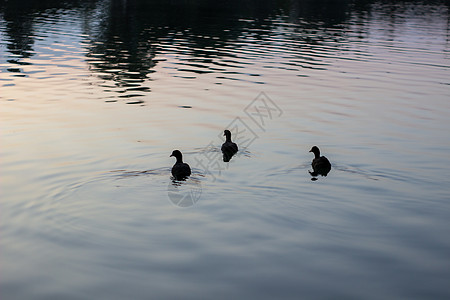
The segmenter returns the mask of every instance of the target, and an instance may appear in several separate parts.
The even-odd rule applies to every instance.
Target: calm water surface
[[[444,2],[384,1],[232,1],[228,3],[94,0],[90,1],[0,1],[1,250],[0,293],[2,299],[446,299],[450,298],[450,75],[449,8]],[[309,173],[312,146],[317,144],[334,165],[328,176],[313,181]],[[175,160],[169,156],[173,149],[181,149],[194,174],[185,182],[173,182],[169,171]],[[241,150],[229,163],[223,163],[220,150],[224,128],[232,128]]]

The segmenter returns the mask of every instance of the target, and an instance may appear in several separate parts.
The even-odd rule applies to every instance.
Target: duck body
[[[232,152],[234,154],[238,152],[238,147],[236,143],[232,142],[224,142],[226,143],[222,144],[221,151],[224,152]]]
[[[178,150],[174,150],[170,156],[170,157],[174,156],[177,160],[175,164],[173,166],[171,172],[173,176],[176,180],[183,180],[187,178],[187,177],[191,175],[191,170],[190,166],[186,163],[183,162],[182,157],[182,153]]]
[[[231,133],[229,130],[225,130],[224,132],[224,136],[226,136],[226,140],[222,145],[221,150],[223,154],[223,161],[225,162],[229,162],[233,155],[237,153],[238,152],[238,148],[237,144],[231,141]]]
[[[312,161],[311,165],[314,171],[309,173],[313,176],[319,176],[317,175],[327,176],[331,169],[331,164],[328,159],[324,156],[320,156],[320,151],[318,147],[317,146],[313,146],[309,152],[313,152],[315,154],[315,158]]]

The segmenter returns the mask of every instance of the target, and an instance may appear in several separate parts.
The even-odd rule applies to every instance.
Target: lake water
[[[450,48],[449,5],[444,1],[228,1],[219,4],[212,1],[54,0],[48,1],[0,1],[0,145],[1,204],[0,299],[450,299]],[[170,155],[173,149],[181,150],[194,172],[187,181],[172,181],[170,170],[175,161]],[[310,176],[313,144],[332,162],[332,171],[325,177]],[[220,152],[224,128],[230,129],[241,150],[226,164]]]

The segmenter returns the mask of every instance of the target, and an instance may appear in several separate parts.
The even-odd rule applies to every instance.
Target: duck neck
[[[226,142],[232,142],[231,139],[231,135],[226,135]]]
[[[182,156],[180,155],[181,156],[177,156],[176,159],[176,163],[183,163]]]
[[[315,154],[315,158],[320,158],[320,152],[319,151],[315,151],[314,154]]]

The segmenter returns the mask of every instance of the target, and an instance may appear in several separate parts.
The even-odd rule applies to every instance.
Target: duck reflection
[[[200,199],[202,192],[202,188],[201,181],[197,179],[191,179],[186,181],[179,181],[173,180],[168,186],[168,196],[170,201],[175,205],[179,207],[189,207],[193,205]]]
[[[233,156],[234,155],[238,152],[238,147],[236,143],[232,142],[231,137],[231,133],[229,130],[225,130],[224,133],[225,138],[226,136],[226,140],[223,144],[221,148],[221,150],[223,154],[223,161],[225,162],[229,162]]]
[[[320,156],[320,151],[318,147],[317,146],[313,146],[309,152],[310,152],[314,153],[315,157],[312,161],[311,165],[313,169],[313,171],[308,171],[313,178],[311,179],[313,180],[317,180],[317,176],[321,175],[322,176],[327,176],[331,169],[331,164],[328,159],[324,156]]]

